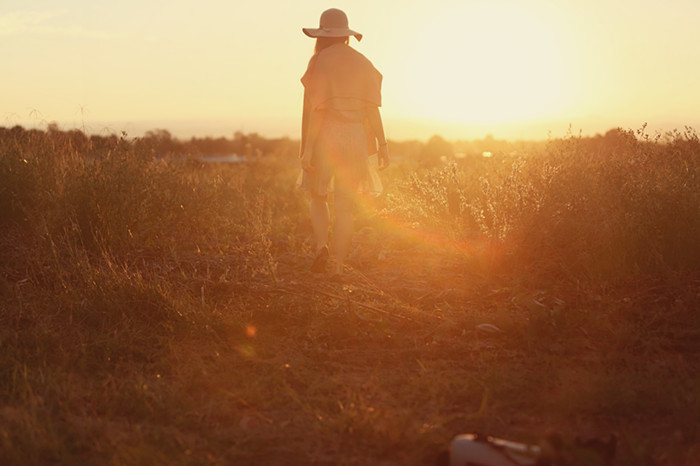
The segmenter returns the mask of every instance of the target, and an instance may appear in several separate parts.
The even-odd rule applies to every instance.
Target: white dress
[[[340,112],[326,109],[323,113],[323,122],[315,145],[312,151],[312,165],[315,169],[310,172],[302,170],[298,182],[299,186],[317,196],[325,196],[332,191],[337,195],[352,196],[358,193],[366,193],[377,195],[382,192],[382,184],[375,167],[370,164],[370,158],[367,154],[367,136],[363,112],[358,115],[353,115],[349,112]]]

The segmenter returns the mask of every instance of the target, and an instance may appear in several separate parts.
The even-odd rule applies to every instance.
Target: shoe
[[[314,259],[310,269],[314,273],[321,273],[325,271],[326,264],[328,260],[329,255],[328,246],[323,246],[317,253]]]

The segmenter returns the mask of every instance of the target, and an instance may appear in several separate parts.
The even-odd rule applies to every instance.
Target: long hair
[[[343,36],[341,37],[317,37],[315,47],[314,53],[318,53],[324,49],[330,46],[338,43],[342,43],[349,44],[349,36]]]

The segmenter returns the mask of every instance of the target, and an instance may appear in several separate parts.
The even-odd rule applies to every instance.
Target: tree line
[[[58,148],[68,148],[76,153],[98,156],[109,152],[120,146],[128,146],[140,154],[149,154],[155,157],[198,157],[232,155],[254,158],[270,156],[297,157],[299,149],[299,140],[287,137],[277,138],[267,138],[255,133],[236,132],[230,137],[192,137],[188,139],[179,139],[165,129],[148,130],[142,137],[130,137],[126,132],[106,134],[87,134],[79,129],[61,130],[56,123],[49,123],[45,129],[27,128],[17,125],[10,128],[0,127],[0,142],[6,147],[13,144],[40,144]],[[434,135],[426,141],[414,140],[397,141],[389,139],[391,154],[396,158],[414,161],[419,165],[429,168],[454,159],[487,156],[497,157],[538,153],[542,151],[550,141],[513,141],[496,138],[490,134],[481,139],[449,141],[439,135]],[[577,137],[569,135],[566,139],[576,139],[581,144],[597,151],[601,149],[613,150],[617,147],[626,145],[629,139],[636,139],[633,131],[616,128],[592,137]]]

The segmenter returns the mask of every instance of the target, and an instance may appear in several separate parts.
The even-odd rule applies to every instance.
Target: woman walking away
[[[301,153],[302,174],[300,186],[311,193],[310,214],[317,250],[310,270],[317,273],[324,272],[329,255],[328,247],[330,216],[327,202],[329,192],[333,193],[334,216],[332,254],[334,259],[331,274],[332,279],[340,279],[350,244],[353,228],[353,206],[359,192],[380,193],[381,183],[369,163],[368,156],[377,152],[380,170],[389,166],[389,154],[380,113],[382,76],[368,59],[349,45],[349,37],[353,36],[359,41],[362,35],[350,29],[344,11],[330,8],[322,13],[319,28],[302,28],[305,35],[316,39],[315,51],[301,80],[305,90],[302,122]]]

